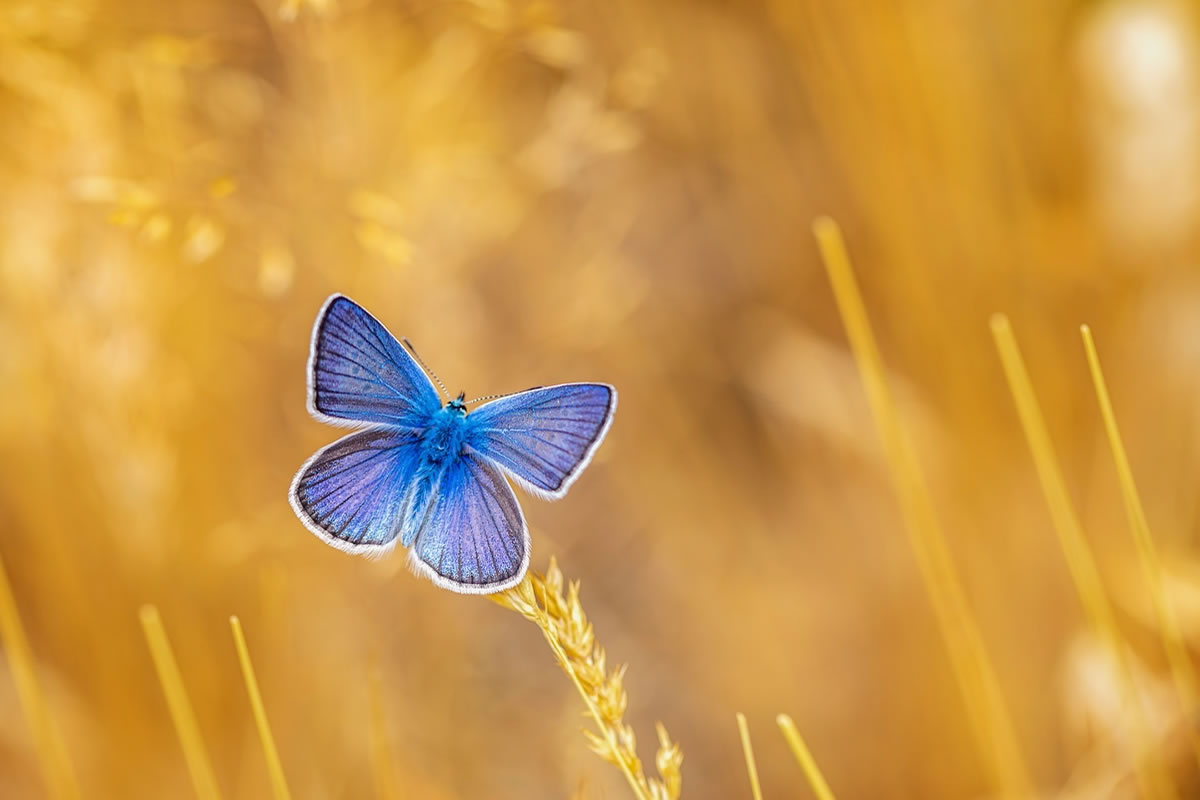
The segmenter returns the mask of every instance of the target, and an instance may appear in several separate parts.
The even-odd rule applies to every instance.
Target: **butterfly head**
[[[447,401],[445,408],[448,410],[455,411],[461,415],[465,416],[467,412],[467,408],[465,400],[465,392],[460,392],[457,398]]]

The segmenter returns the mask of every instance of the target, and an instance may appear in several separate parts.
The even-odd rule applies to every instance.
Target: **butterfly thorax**
[[[449,403],[435,413],[431,422],[422,437],[422,448],[426,461],[438,465],[448,459],[456,457],[462,452],[467,436],[467,419],[465,407],[458,407],[453,403]]]

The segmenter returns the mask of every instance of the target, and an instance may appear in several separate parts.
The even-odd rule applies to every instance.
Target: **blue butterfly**
[[[616,389],[606,384],[574,383],[533,389],[503,396],[469,411],[462,395],[443,403],[421,363],[379,321],[351,299],[335,294],[324,303],[314,325],[308,367],[308,411],[317,419],[331,424],[361,428],[317,452],[296,474],[290,490],[290,502],[302,523],[326,542],[348,552],[382,556],[398,543],[409,549],[409,566],[441,587],[464,593],[493,593],[520,583],[529,565],[530,538],[524,516],[505,475],[530,492],[552,500],[564,496],[598,448],[611,424],[617,401]]]

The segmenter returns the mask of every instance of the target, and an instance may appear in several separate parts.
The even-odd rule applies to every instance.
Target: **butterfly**
[[[362,306],[337,293],[326,301],[315,319],[308,364],[308,411],[320,421],[359,429],[318,451],[298,471],[289,490],[292,507],[305,526],[330,545],[348,552],[380,556],[399,544],[409,549],[409,566],[441,587],[466,594],[500,592],[521,582],[530,563],[530,538],[525,518],[506,476],[531,493],[549,499],[561,498],[587,465],[610,427],[618,397],[610,384],[569,383],[508,394],[469,410],[462,394],[443,402],[423,363]]]

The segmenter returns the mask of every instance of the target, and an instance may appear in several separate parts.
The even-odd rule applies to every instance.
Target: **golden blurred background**
[[[296,799],[378,797],[370,718],[380,715],[397,798],[625,798],[623,776],[587,750],[581,701],[534,626],[491,602],[441,591],[406,572],[403,553],[374,564],[325,547],[294,518],[285,495],[294,470],[337,432],[305,414],[305,364],[313,316],[328,293],[344,291],[413,343],[453,391],[475,396],[576,379],[613,382],[622,394],[615,424],[589,471],[557,505],[523,496],[538,571],[552,554],[574,579],[611,662],[627,662],[628,713],[649,764],[657,719],[684,748],[684,798],[752,797],[734,714],[746,712],[765,799],[813,796],[774,719],[790,713],[839,799],[1004,797],[978,736],[905,520],[904,507],[809,223],[824,213],[840,221],[902,418],[965,599],[959,624],[987,655],[1033,797],[1152,797],[1130,778],[1148,747],[1183,798],[1200,794],[1186,742],[1195,714],[1176,691],[1154,602],[1166,598],[1186,646],[1200,648],[1200,414],[1200,25],[1188,4],[1156,0],[975,4],[922,0],[897,3],[489,0],[4,0],[0,23],[0,548],[46,701],[83,798],[186,798],[196,796],[137,615],[144,602],[158,606],[223,797],[270,798],[272,790],[227,619],[240,615],[286,778]],[[1149,733],[1140,745],[1122,703],[1120,660],[1089,624],[988,328],[992,312],[1006,312],[1020,342],[1075,513],[1097,564]],[[1159,588],[1144,579],[1077,326],[1091,324],[1164,576]],[[50,797],[22,702],[20,654],[10,635],[0,670],[0,797]]]

